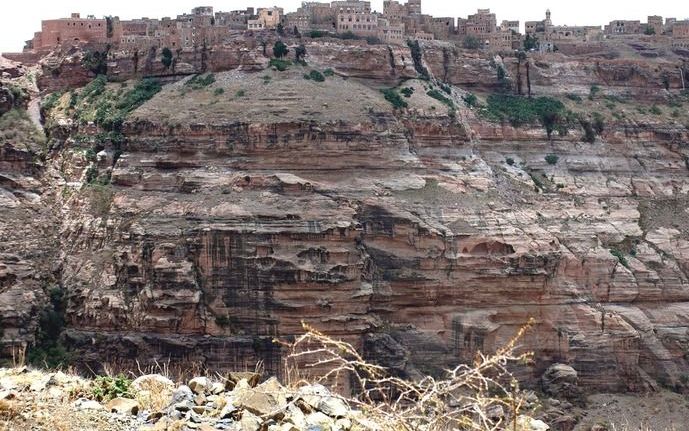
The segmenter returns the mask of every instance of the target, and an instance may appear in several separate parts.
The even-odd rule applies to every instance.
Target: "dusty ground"
[[[594,424],[606,424],[610,430],[648,431],[682,431],[689,430],[689,400],[687,396],[665,391],[664,392],[645,395],[597,394],[588,397],[588,405],[584,419],[575,427],[575,431],[588,431]]]

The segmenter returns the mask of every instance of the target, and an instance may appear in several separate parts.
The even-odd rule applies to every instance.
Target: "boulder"
[[[543,391],[549,395],[560,398],[576,398],[580,397],[581,393],[578,387],[578,375],[576,370],[569,365],[561,364],[552,364],[541,377],[541,383]]]
[[[254,388],[243,391],[234,401],[234,406],[248,411],[259,416],[267,416],[278,412],[285,407],[287,403],[285,390],[274,377]]]
[[[125,398],[120,397],[110,400],[105,406],[108,411],[115,413],[126,415],[137,415],[139,411],[139,405],[136,400]]]
[[[243,412],[240,422],[240,429],[243,431],[257,431],[260,429],[262,422],[260,418],[253,414],[249,412]]]
[[[209,390],[211,394],[218,395],[224,392],[225,390],[225,385],[219,382],[214,382],[211,386]]]
[[[189,381],[188,386],[195,394],[203,394],[210,387],[210,383],[206,377],[195,377]]]
[[[550,428],[546,423],[540,420],[529,417],[530,416],[520,415],[517,419],[517,425],[518,429],[525,431],[548,431]]]
[[[324,397],[318,405],[318,410],[327,415],[334,418],[341,418],[345,417],[349,413],[349,409],[346,403],[342,399],[334,397]]]
[[[255,387],[259,383],[261,376],[259,373],[251,372],[229,372],[226,379],[226,388],[230,390],[234,388],[237,383],[242,380],[246,380],[250,387]]]
[[[171,399],[170,404],[187,403],[192,404],[194,399],[194,395],[189,387],[185,385],[180,385],[173,393]]]
[[[328,416],[321,412],[315,412],[306,416],[305,420],[306,424],[306,430],[313,431],[327,431],[332,429],[334,424],[334,420]]]
[[[105,410],[105,408],[99,403],[97,401],[84,399],[78,399],[73,404],[76,409],[81,410]]]

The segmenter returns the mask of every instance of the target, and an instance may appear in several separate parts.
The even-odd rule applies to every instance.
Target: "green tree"
[[[277,27],[277,34],[284,37],[285,35],[285,31],[284,27],[282,23],[279,23]]]
[[[297,62],[303,61],[304,58],[306,54],[306,50],[305,45],[301,44],[295,48],[295,57]]]
[[[476,50],[480,48],[481,48],[481,44],[480,40],[476,37],[472,35],[469,35],[464,38],[463,42],[463,46],[465,49]]]
[[[286,44],[281,41],[276,41],[273,48],[273,53],[276,58],[282,58],[286,56],[288,54],[289,50]]]
[[[296,25],[295,25],[293,29],[293,34],[294,32],[295,37],[300,38],[301,38],[301,32],[300,34],[299,30]]]
[[[538,46],[538,39],[535,35],[527,34],[524,40],[524,48],[527,52],[528,51],[532,49],[536,49]]]
[[[164,65],[166,69],[169,69],[172,64],[173,57],[173,53],[172,52],[169,48],[165,47],[162,51],[162,57],[161,61],[163,65]]]

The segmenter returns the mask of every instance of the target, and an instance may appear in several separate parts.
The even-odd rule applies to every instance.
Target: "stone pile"
[[[180,385],[159,374],[144,375],[132,381],[126,393],[96,401],[93,395],[93,381],[60,372],[48,373],[21,368],[9,370],[0,369],[0,424],[8,423],[7,430],[31,429],[36,430],[61,429],[67,425],[73,429],[152,431],[174,430],[287,431],[357,431],[386,429],[323,385],[307,384],[295,388],[283,386],[274,376],[262,382],[260,374],[249,372],[232,372],[215,380],[205,377],[196,377]],[[517,420],[521,431],[544,431],[551,428],[544,422],[521,414]],[[504,411],[499,409],[493,414],[504,419]],[[538,401],[534,394],[533,405]]]

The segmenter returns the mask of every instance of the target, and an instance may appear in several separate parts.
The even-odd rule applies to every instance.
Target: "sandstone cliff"
[[[553,362],[569,363],[577,370],[583,386],[616,390],[640,390],[657,380],[680,387],[688,374],[689,320],[687,194],[688,130],[681,117],[656,116],[637,110],[636,103],[688,103],[675,97],[681,84],[673,61],[576,60],[558,55],[529,59],[532,93],[556,95],[572,105],[585,104],[592,85],[608,96],[628,98],[614,110],[627,112],[608,119],[595,142],[586,142],[582,128],[550,138],[541,127],[492,122],[462,102],[467,90],[480,94],[504,88],[495,71],[503,66],[513,85],[525,66],[510,58],[492,59],[441,47],[425,48],[422,65],[415,64],[410,49],[313,42],[307,45],[309,67],[280,72],[269,69],[260,45],[247,43],[180,61],[174,74],[152,59],[147,69],[117,56],[109,68],[113,78],[125,79],[148,73],[172,78],[193,72],[220,71],[208,88],[190,88],[187,78],[169,84],[129,116],[116,143],[89,124],[80,125],[56,111],[50,121],[51,153],[37,174],[42,180],[36,209],[28,203],[4,222],[4,234],[56,246],[50,257],[65,306],[63,339],[81,363],[95,369],[105,361],[127,364],[168,359],[218,369],[242,368],[262,360],[270,373],[281,374],[281,349],[271,340],[298,334],[303,320],[328,333],[348,339],[372,358],[403,374],[432,373],[502,344],[532,316],[538,326],[523,344],[536,353],[536,363],[520,371],[524,380],[533,382]],[[51,289],[34,267],[38,252],[21,244],[28,256],[6,259],[0,304],[18,316],[3,319],[5,345],[31,339],[32,326]],[[75,58],[63,53],[44,61],[39,85],[51,91],[84,84],[92,78]],[[407,110],[395,110],[377,89],[407,80],[402,86],[415,88]],[[458,109],[449,113],[446,104],[426,94],[435,83],[416,79],[418,66],[427,67],[433,78],[453,86],[447,96]],[[312,68],[335,70],[322,84],[302,78]],[[38,210],[61,209],[61,218],[27,223]],[[3,171],[22,169],[3,151]],[[607,101],[594,101],[589,108],[601,109]]]

